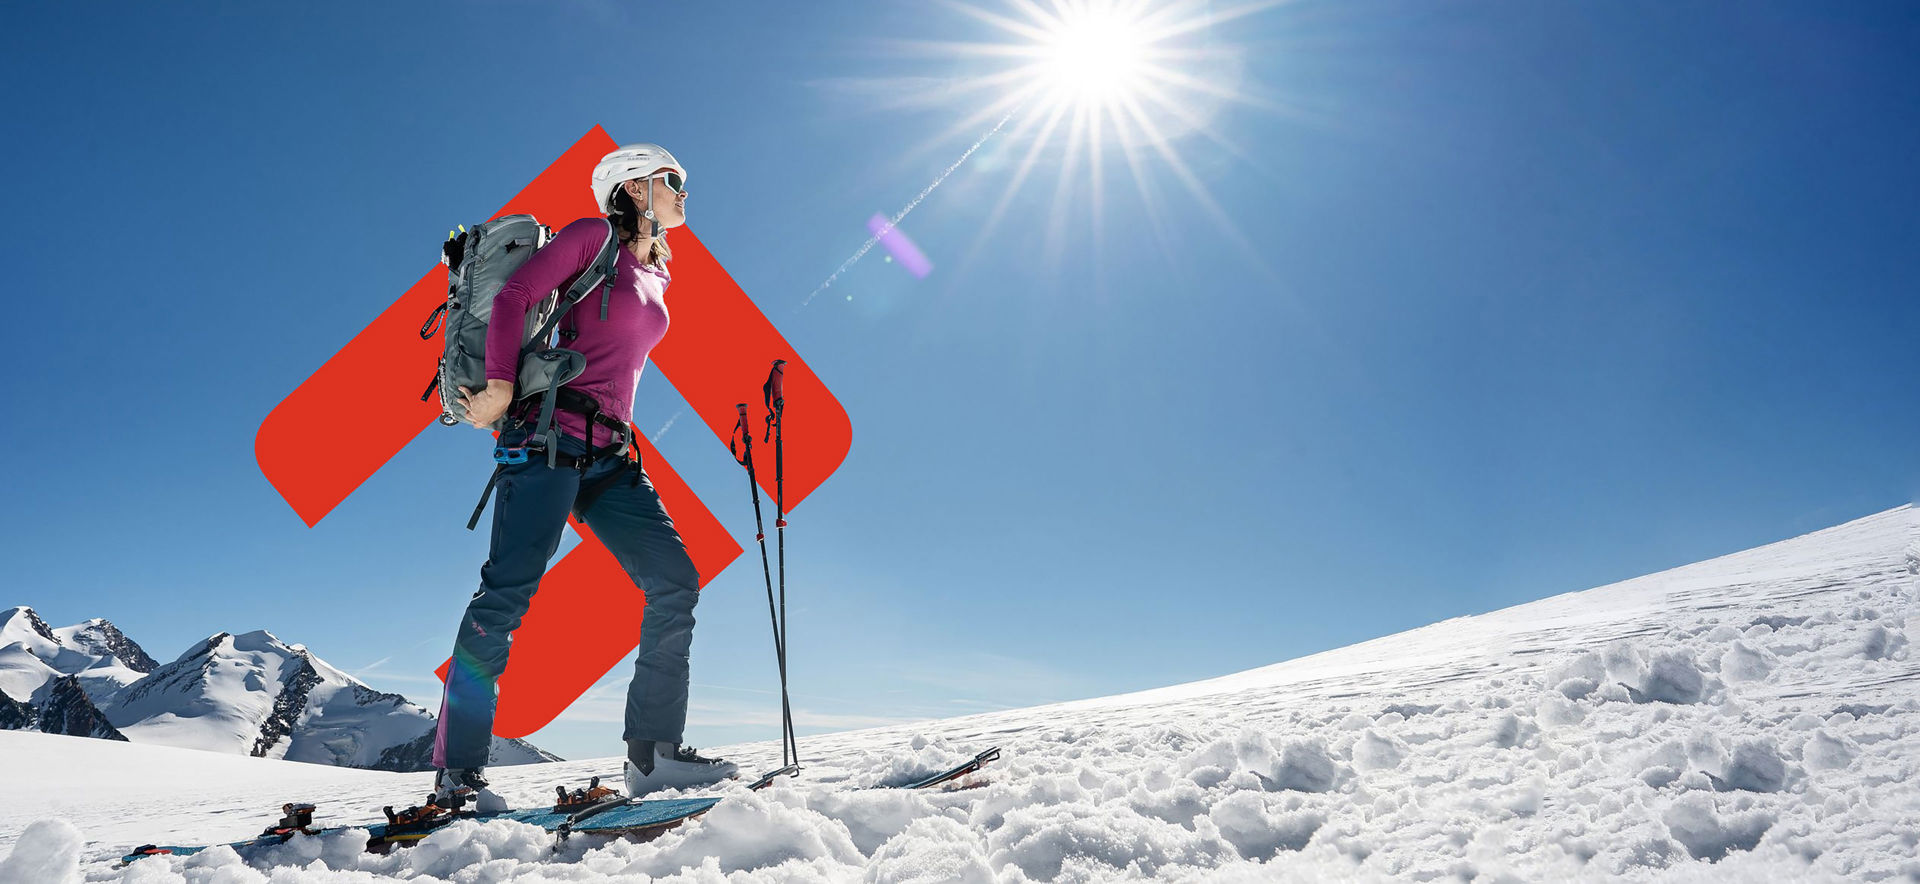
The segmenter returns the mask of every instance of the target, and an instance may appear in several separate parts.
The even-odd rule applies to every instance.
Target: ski
[[[367,852],[384,853],[395,846],[409,846],[452,822],[469,819],[481,822],[505,819],[536,825],[554,833],[556,851],[573,833],[648,838],[705,813],[724,799],[715,795],[668,799],[630,799],[618,791],[600,786],[600,777],[592,777],[587,787],[570,790],[556,785],[556,802],[552,807],[486,812],[470,810],[465,806],[471,790],[459,790],[444,807],[429,796],[425,803],[400,810],[384,806],[385,822],[313,828],[313,803],[286,803],[282,807],[283,818],[254,838],[223,845],[244,853],[260,848],[284,844],[297,835],[317,836],[362,827],[368,832]],[[950,769],[895,786],[876,786],[872,788],[927,789],[954,783],[1001,758],[1001,750],[995,746]],[[122,857],[120,866],[151,856],[189,856],[218,845],[170,845],[144,844]],[[797,776],[802,766],[792,763],[765,775],[747,786],[751,790],[762,790],[779,778]]]
[[[948,783],[980,770],[987,764],[1000,758],[1002,752],[997,746],[978,753],[974,758],[949,770],[896,787],[904,789],[923,789]]]
[[[588,788],[570,793],[560,786],[560,799],[553,807],[484,812],[465,809],[460,797],[443,807],[433,801],[396,811],[391,805],[382,809],[388,819],[381,823],[333,826],[317,829],[311,828],[312,805],[287,805],[305,809],[297,819],[289,809],[287,818],[257,838],[225,844],[243,853],[285,843],[297,834],[314,836],[360,828],[367,830],[366,852],[384,853],[396,846],[410,846],[457,820],[487,821],[505,819],[536,825],[556,834],[555,850],[572,834],[582,833],[646,839],[705,813],[722,800],[717,797],[631,800],[610,789],[600,789],[597,776]],[[145,845],[123,856],[121,866],[152,856],[190,856],[216,845]]]
[[[867,787],[877,789],[925,789],[948,784],[980,770],[988,764],[1001,758],[1001,748],[993,747],[978,753],[972,758],[950,769],[894,786],[878,785]],[[801,769],[799,764],[784,767],[767,774],[749,785],[749,789],[756,791],[768,787],[776,779],[783,776],[797,776]]]
[[[315,805],[308,803],[287,803],[282,806],[283,816],[279,822],[263,831],[261,835],[249,840],[227,844],[237,850],[287,843],[295,834],[317,834],[317,830],[311,828]],[[122,865],[147,856],[166,855],[188,856],[212,846],[164,846],[153,844],[147,844],[136,848],[129,854],[122,857]]]
[[[759,791],[769,786],[777,779],[784,776],[789,777],[798,776],[802,768],[798,763],[787,765],[766,774],[748,785],[749,791]]]

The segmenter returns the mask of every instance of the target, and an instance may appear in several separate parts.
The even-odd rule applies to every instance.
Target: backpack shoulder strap
[[[604,244],[596,263],[602,267],[606,284],[602,289],[599,320],[603,321],[607,320],[610,294],[617,275],[617,257],[618,249],[617,234],[611,218],[607,218],[608,238]]]
[[[581,300],[597,286],[604,284],[610,288],[616,276],[618,244],[611,221],[608,221],[608,236],[595,259],[580,273],[575,282],[560,300],[552,314],[525,344],[520,355],[522,360],[547,339],[562,318]],[[601,318],[606,319],[607,296],[603,293]]]

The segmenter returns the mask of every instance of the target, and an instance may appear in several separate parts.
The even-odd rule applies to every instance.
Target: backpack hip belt
[[[583,513],[614,480],[630,472],[630,485],[637,487],[641,471],[639,459],[633,447],[633,431],[629,425],[602,411],[597,400],[572,388],[559,387],[553,393],[543,392],[529,398],[527,408],[531,408],[534,400],[542,400],[537,407],[543,417],[542,426],[550,426],[554,408],[582,414],[586,419],[589,446],[594,425],[607,426],[612,432],[613,439],[607,445],[590,448],[587,453],[578,456],[559,451],[557,441],[551,441],[539,434],[531,435],[518,446],[495,446],[494,458],[498,465],[490,477],[468,523],[468,530],[474,530],[500,476],[509,464],[525,463],[532,456],[544,454],[550,468],[577,469],[583,477],[592,464],[605,459],[626,460],[629,465],[628,469],[610,473],[591,486],[582,489],[576,500],[576,511]]]

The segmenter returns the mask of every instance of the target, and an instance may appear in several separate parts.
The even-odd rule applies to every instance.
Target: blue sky
[[[1255,102],[1192,101],[1224,143],[1190,131],[1167,146],[1221,210],[1217,218],[1150,152],[1136,181],[1111,143],[1099,195],[1056,139],[1016,189],[1012,172],[1033,144],[1011,121],[901,223],[935,265],[923,281],[871,254],[806,307],[802,300],[865,240],[870,215],[898,210],[992,126],[941,135],[996,94],[962,91],[1001,62],[904,49],[898,40],[1009,41],[1005,33],[936,3],[762,4],[481,3],[221,7],[169,13],[147,4],[14,6],[0,31],[9,97],[7,251],[14,452],[0,516],[10,575],[0,605],[31,604],[56,625],[107,616],[164,661],[213,632],[268,629],[370,682],[432,706],[440,662],[487,550],[463,521],[489,469],[487,438],[473,429],[431,428],[314,529],[306,528],[253,464],[253,433],[274,405],[430,266],[447,228],[483,219],[595,124],[620,141],[657,140],[689,166],[690,227],[806,358],[851,414],[855,441],[845,464],[795,515],[788,535],[792,679],[805,733],[1136,690],[1203,678],[1737,551],[1904,504],[1920,489],[1913,459],[1920,184],[1920,15],[1896,5],[1657,3],[1305,2],[1270,8],[1189,36],[1215,53],[1202,76]],[[774,674],[756,554],[713,580],[698,612],[690,743],[774,738]],[[745,544],[753,523],[737,465],[651,368],[636,395],[636,421]],[[626,665],[535,741],[572,758],[616,753]],[[352,410],[311,430],[354,445]]]

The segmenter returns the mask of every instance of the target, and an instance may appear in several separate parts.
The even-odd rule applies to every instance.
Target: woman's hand
[[[488,428],[500,419],[513,400],[514,382],[500,379],[489,379],[486,388],[477,395],[464,386],[457,388],[461,391],[459,399],[467,413],[467,421],[477,427]]]

